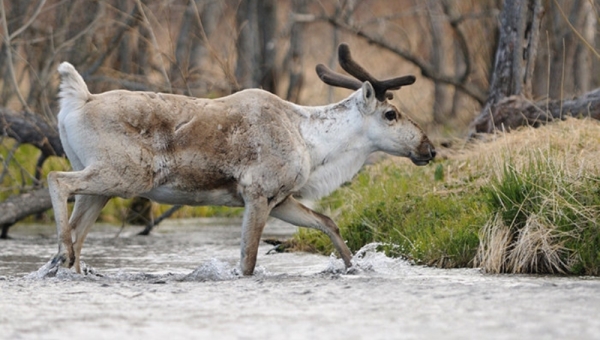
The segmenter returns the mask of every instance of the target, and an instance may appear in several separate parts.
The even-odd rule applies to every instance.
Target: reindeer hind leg
[[[76,195],[74,208],[69,222],[70,228],[75,233],[74,242],[74,266],[77,273],[81,273],[80,259],[81,255],[81,250],[85,239],[91,227],[94,223],[99,215],[102,209],[110,198],[106,196],[84,195]]]
[[[58,243],[58,252],[51,262],[52,269],[64,263],[69,267],[74,265],[79,255],[85,236],[107,200],[113,196],[129,197],[143,190],[144,177],[140,174],[130,173],[131,177],[136,181],[125,182],[115,173],[114,169],[97,166],[89,166],[80,171],[64,172],[51,172],[48,176],[48,184],[57,225]],[[81,195],[76,200],[76,207],[69,222],[68,215],[67,198],[72,195]],[[73,246],[73,231],[75,231],[77,250]]]

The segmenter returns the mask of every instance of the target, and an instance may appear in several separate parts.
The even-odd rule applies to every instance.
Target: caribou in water
[[[81,272],[80,257],[86,235],[109,199],[116,196],[126,198],[141,196],[160,203],[178,205],[215,205],[244,207],[241,237],[241,270],[244,275],[253,275],[260,239],[268,217],[272,216],[295,225],[321,230],[328,235],[347,268],[352,266],[352,254],[343,240],[335,223],[328,217],[310,209],[299,202],[298,198],[318,198],[330,193],[357,173],[371,153],[378,151],[409,158],[417,165],[425,165],[435,157],[435,149],[421,128],[388,101],[391,97],[390,91],[415,82],[415,76],[405,76],[380,81],[374,78],[352,59],[348,45],[342,43],[338,50],[340,64],[352,77],[337,73],[322,65],[317,66],[317,74],[327,84],[355,90],[349,97],[335,104],[313,107],[297,105],[260,89],[247,89],[219,99],[207,99],[160,93],[117,90],[91,95],[84,80],[71,64],[64,62],[58,67],[61,80],[59,95],[60,107],[58,122],[60,137],[73,171],[54,171],[47,176],[58,233],[58,252],[48,264],[52,271],[63,265]],[[69,219],[67,201],[72,194],[76,197],[73,211]]]

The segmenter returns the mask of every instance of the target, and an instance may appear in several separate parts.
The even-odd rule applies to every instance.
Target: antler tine
[[[316,71],[320,79],[325,83],[332,86],[336,86],[354,90],[361,88],[362,82],[356,79],[348,77],[344,75],[337,73],[330,69],[326,66],[322,64],[318,64],[316,67]]]
[[[368,81],[372,84],[378,81],[372,76],[362,67],[352,59],[351,53],[348,44],[343,43],[338,46],[338,57],[340,66],[346,71],[353,76],[360,80],[361,82]]]
[[[338,56],[341,67],[349,73],[361,81],[369,81],[373,87],[378,100],[383,101],[386,99],[390,99],[394,96],[390,93],[387,93],[388,90],[397,90],[401,87],[415,83],[416,78],[412,75],[388,79],[380,81],[375,78],[355,61],[352,58],[348,44],[343,43],[338,46]]]
[[[413,84],[416,80],[415,76],[409,75],[408,76],[404,76],[400,77],[387,79],[382,81],[379,81],[383,87],[384,87],[388,90],[397,90],[404,86]]]

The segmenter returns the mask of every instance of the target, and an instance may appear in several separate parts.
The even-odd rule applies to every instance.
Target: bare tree
[[[469,96],[481,104],[485,103],[488,91],[468,77],[473,77],[473,74],[461,74],[455,75],[449,72],[441,72],[437,70],[432,61],[412,50],[408,48],[401,46],[389,39],[383,34],[370,31],[352,19],[352,16],[345,16],[340,13],[337,12],[332,14],[326,14],[317,20],[323,20],[335,27],[349,33],[366,40],[370,43],[395,54],[419,68],[422,76],[430,79],[437,83],[450,85]],[[466,63],[472,63],[468,59]],[[466,72],[471,69],[467,67]]]
[[[552,32],[539,38],[541,42],[539,65],[547,65],[547,72],[539,72],[535,82],[536,86],[535,93],[540,96],[546,96],[557,99],[562,98],[567,94],[580,94],[591,89],[592,72],[588,72],[592,67],[592,57],[590,49],[585,46],[577,36],[578,31],[593,47],[595,37],[596,15],[593,9],[593,3],[588,0],[571,0],[556,2],[550,0],[546,6],[546,14],[542,27],[542,31]]]
[[[542,7],[541,0],[506,0],[501,15],[500,33],[488,98],[480,114],[473,123],[476,132],[492,132],[495,128],[492,110],[502,99],[514,95],[531,94],[531,80],[537,48],[540,18],[542,14]]]
[[[274,93],[276,91],[275,80],[275,70],[274,66],[275,54],[276,10],[276,1],[272,0],[249,0],[241,2],[236,15],[239,32],[239,36],[237,40],[237,50],[238,56],[236,70],[236,77],[238,80],[240,88],[254,88],[259,87]]]
[[[286,94],[286,100],[294,102],[298,102],[300,97],[300,91],[304,83],[304,77],[303,73],[304,69],[303,59],[304,27],[305,24],[301,18],[307,13],[307,0],[292,0],[292,9],[290,33],[290,46],[282,67],[288,70],[289,76],[289,82]]]
[[[445,32],[445,22],[446,16],[443,11],[442,2],[437,0],[430,0],[427,2],[431,36],[431,54],[432,66],[436,72],[442,74],[447,72],[446,67],[453,65],[447,61],[450,59],[447,53],[449,49],[445,47],[446,43]],[[452,102],[453,100],[452,87],[446,84],[439,82],[435,82],[434,87],[433,109],[432,109],[434,122],[438,124],[444,123],[452,113]]]
[[[556,97],[537,102],[532,100],[532,83],[539,38],[539,30],[543,9],[541,0],[528,0],[524,2],[516,0],[506,0],[504,6],[501,17],[501,32],[490,87],[490,94],[484,108],[471,124],[472,132],[492,132],[497,129],[509,130],[526,124],[536,126],[555,119],[561,119],[566,116],[582,116],[600,119],[600,89],[592,91],[572,100],[564,100],[562,93]],[[554,79],[558,84],[562,83],[558,79]],[[572,27],[576,34],[576,29]]]
[[[177,82],[181,80],[185,88],[189,82],[193,82],[200,77],[201,67],[201,61],[206,58],[209,51],[207,44],[209,44],[208,38],[216,27],[223,10],[223,5],[220,1],[214,0],[190,0],[181,20],[181,25],[179,30],[175,52],[175,61],[171,66],[172,81]],[[184,93],[190,95],[189,89],[185,89]]]

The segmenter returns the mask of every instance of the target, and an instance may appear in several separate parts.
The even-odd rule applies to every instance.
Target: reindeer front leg
[[[262,233],[269,215],[270,210],[267,198],[263,196],[256,195],[252,195],[249,197],[245,198],[245,209],[243,217],[241,245],[241,268],[243,275],[252,275],[256,264],[258,249]]]

